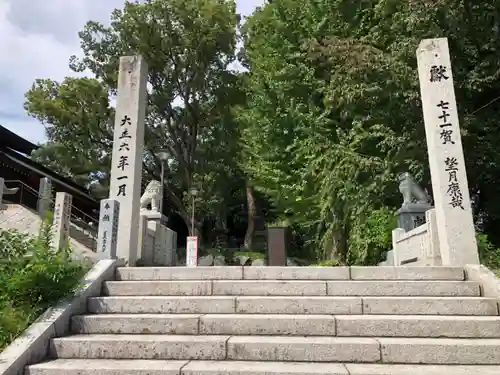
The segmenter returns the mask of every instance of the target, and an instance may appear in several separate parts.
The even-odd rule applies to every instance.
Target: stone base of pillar
[[[176,256],[177,233],[170,229],[165,225],[167,221],[165,216],[157,212],[141,211],[140,232],[141,240],[139,248],[140,248],[138,256],[140,260],[141,265],[146,266],[175,266],[176,260]]]
[[[425,213],[433,207],[428,204],[416,203],[412,203],[403,205],[395,214],[397,218],[398,224],[398,228],[402,228],[407,232],[413,229],[422,225],[426,222],[426,218]]]

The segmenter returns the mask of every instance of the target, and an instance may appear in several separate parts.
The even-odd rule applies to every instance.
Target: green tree
[[[378,210],[396,189],[394,174],[398,169],[417,167],[410,160],[422,161],[423,155],[413,138],[408,117],[415,119],[417,111],[415,86],[416,82],[409,67],[395,59],[389,53],[347,35],[347,28],[355,29],[355,19],[341,19],[339,1],[307,1],[303,3],[281,0],[268,5],[253,15],[245,26],[245,57],[250,70],[248,81],[248,110],[241,116],[246,126],[243,134],[247,161],[245,169],[260,188],[270,196],[277,211],[297,222],[308,232],[314,246],[322,245],[321,258],[347,260],[349,236],[355,221],[372,210]],[[393,100],[398,90],[402,92],[400,101]]]
[[[44,80],[38,80],[26,97],[28,112],[47,125],[49,142],[39,153],[38,157],[54,164],[54,156],[64,155],[60,162],[64,171],[73,176],[85,175],[88,181],[99,181],[105,192],[109,183],[110,150],[112,139],[113,112],[108,103],[108,95],[115,95],[119,56],[141,54],[146,60],[149,68],[149,85],[145,143],[144,166],[146,177],[160,179],[160,163],[154,154],[160,149],[165,149],[169,154],[165,192],[172,209],[183,218],[187,226],[191,229],[190,201],[186,191],[195,185],[202,193],[198,198],[196,228],[201,229],[201,219],[207,214],[224,215],[227,192],[227,183],[237,172],[235,163],[230,162],[237,134],[231,112],[232,105],[241,99],[237,75],[228,68],[235,59],[236,28],[239,21],[234,1],[218,0],[148,0],[142,3],[127,2],[123,10],[114,10],[110,28],[90,20],[80,34],[83,58],[79,59],[73,56],[70,60],[70,67],[77,72],[91,71],[96,79],[68,79],[61,84]],[[97,103],[87,101],[97,98]]]
[[[498,132],[493,132],[494,114],[499,108],[498,52],[500,40],[495,30],[500,30],[500,0],[490,0],[478,3],[447,0],[436,2],[399,2],[391,0],[307,0],[300,2],[289,0],[275,0],[254,13],[245,25],[244,61],[250,72],[248,76],[248,107],[241,116],[245,126],[243,137],[247,157],[244,168],[258,187],[270,196],[278,214],[289,216],[307,232],[314,246],[321,249],[322,258],[356,261],[348,253],[359,250],[362,261],[362,249],[348,249],[363,242],[359,235],[370,231],[360,231],[384,206],[394,210],[400,204],[396,174],[408,169],[430,189],[425,137],[420,105],[415,51],[421,39],[445,36],[449,38],[471,190],[479,224],[486,232],[492,231],[500,216],[493,197],[497,197],[499,169]]]
[[[109,184],[109,176],[111,160],[114,109],[109,105],[108,90],[98,80],[89,78],[67,78],[60,83],[47,79],[38,79],[27,93],[25,107],[28,113],[46,126],[46,133],[49,141],[45,144],[32,155],[35,159],[53,170],[73,179],[78,183],[92,190],[97,197],[106,197]]]

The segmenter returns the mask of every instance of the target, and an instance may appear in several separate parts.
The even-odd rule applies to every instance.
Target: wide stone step
[[[244,280],[346,280],[350,279],[355,280],[445,280],[460,281],[465,280],[465,274],[463,268],[457,267],[338,267],[254,267],[215,266],[211,267],[121,267],[117,269],[116,280]]]
[[[152,334],[205,335],[275,335],[322,336],[391,337],[500,338],[500,316],[489,317],[439,316],[334,315],[300,315],[230,314],[115,314],[113,315],[90,315],[76,316],[72,318],[72,329],[73,333],[92,334]]]
[[[377,338],[380,345],[382,363],[419,364],[447,364],[468,365],[475,364],[500,365],[500,339],[461,339],[441,338],[437,339],[427,338]]]
[[[191,359],[222,360],[226,358],[226,343],[230,336],[207,336],[159,335],[147,334],[139,335],[133,334],[129,335],[125,334],[87,334],[55,338],[51,340],[50,352],[53,358],[104,359],[140,359],[173,360]]]
[[[500,316],[458,316],[392,315],[335,315],[337,336],[380,337],[415,337],[444,338],[500,338]]]
[[[195,281],[191,280],[179,281],[108,281],[103,283],[102,294],[109,296],[205,296],[212,295],[212,281],[200,280]]]
[[[58,359],[28,366],[26,366],[25,375],[180,375],[180,370],[190,361],[146,360],[121,360],[91,359]]]
[[[498,315],[498,305],[495,299],[491,299],[468,297],[459,298],[453,297],[363,297],[363,314],[379,315]]]
[[[480,296],[480,288],[479,283],[470,281],[374,281],[327,281],[327,294],[334,296],[431,296],[452,297],[465,296]]]
[[[318,281],[302,280],[298,281],[268,280],[200,280],[196,281],[190,280],[178,280],[174,281],[109,281],[104,283],[102,292],[106,295],[137,296],[167,295],[182,296],[192,295],[196,296],[211,295],[249,295],[256,296],[275,295],[279,296],[292,295],[299,295],[366,296],[480,296],[480,288],[478,282],[466,281],[335,281]]]
[[[118,314],[116,315],[89,315],[72,317],[72,329],[74,333],[96,333],[111,334],[115,333],[130,334],[150,333],[154,334],[209,335],[295,335],[302,336],[336,336],[335,318],[331,315],[272,315],[210,314],[206,315],[196,314],[187,315],[179,314],[170,315],[144,314]]]
[[[500,375],[500,367],[495,365],[415,365],[393,364],[344,364],[345,367],[348,372],[347,375]]]
[[[93,313],[107,314],[112,313],[146,314],[230,314],[235,313],[258,314],[317,314],[360,315],[364,314],[377,315],[498,315],[498,305],[495,299],[472,297],[365,297],[301,296],[276,296],[270,297],[254,296],[119,296],[88,298],[88,312]]]
[[[459,339],[395,338],[323,337],[266,336],[229,336],[223,335],[211,336],[157,335],[127,335],[88,334],[51,339],[51,355],[56,358],[109,359],[212,360],[272,361],[295,362],[325,362],[431,364],[461,364],[465,365],[476,364],[500,365],[500,339]]]
[[[117,360],[57,359],[47,362],[28,366],[24,375],[179,375],[331,375],[467,375],[500,375],[500,367],[485,365],[465,366],[443,365],[395,365],[373,364],[353,364],[282,362],[217,361],[176,361],[154,360]]]

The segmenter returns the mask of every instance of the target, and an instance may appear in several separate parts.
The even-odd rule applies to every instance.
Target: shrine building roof
[[[60,185],[73,194],[76,194],[83,198],[91,201],[97,203],[97,200],[89,194],[88,190],[66,177],[62,176],[48,168],[32,160],[29,156],[31,152],[39,148],[39,146],[32,143],[0,125],[0,153],[1,153],[14,163],[43,177],[48,177],[56,184]]]

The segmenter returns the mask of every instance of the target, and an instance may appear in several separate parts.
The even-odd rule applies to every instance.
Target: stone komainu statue
[[[399,186],[399,190],[403,196],[403,205],[412,204],[415,199],[417,204],[429,204],[430,202],[429,196],[427,194],[414,180],[411,175],[407,172],[406,172],[399,175],[399,179],[400,183]]]
[[[155,180],[151,180],[146,187],[144,192],[140,200],[140,209],[147,209],[148,205],[151,204],[151,211],[159,212],[160,202],[162,198],[162,194],[161,183]]]

